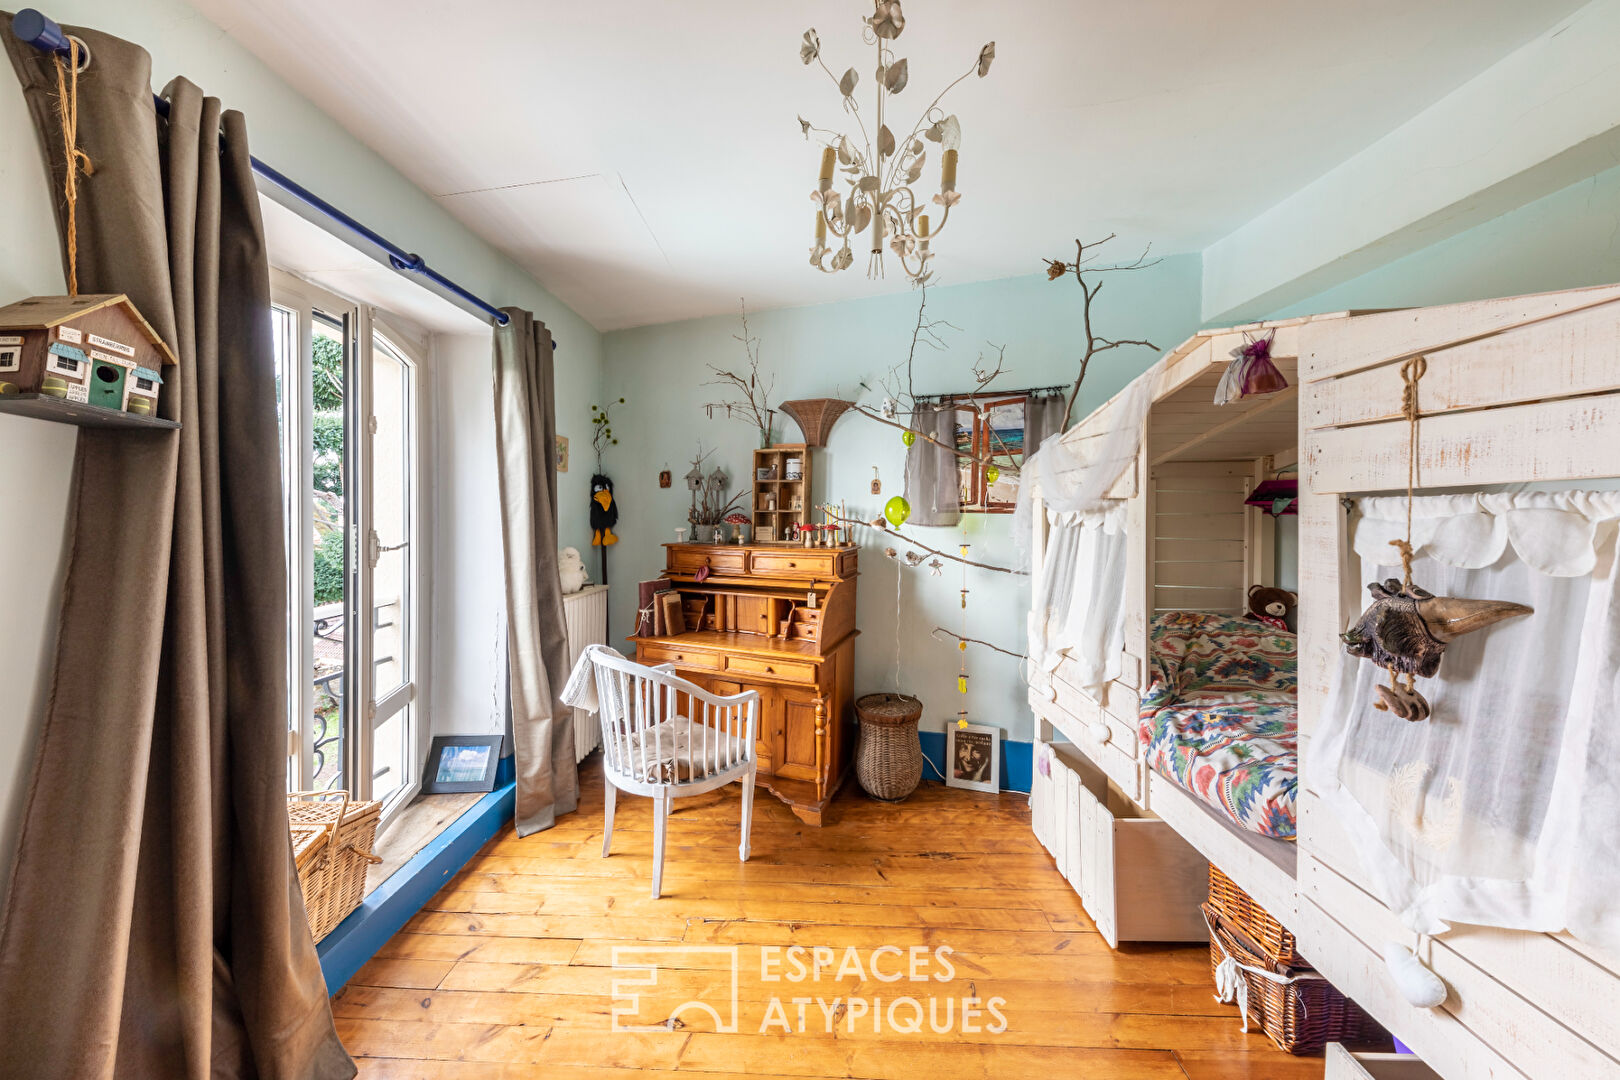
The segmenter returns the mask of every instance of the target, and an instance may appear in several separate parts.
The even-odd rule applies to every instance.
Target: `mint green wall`
[[[628,401],[613,414],[619,442],[604,459],[621,504],[620,543],[609,553],[614,637],[631,630],[636,582],[656,575],[675,527],[685,525],[691,497],[681,482],[700,440],[733,478],[733,492],[746,485],[756,431],[738,420],[707,419],[700,406],[721,396],[719,388],[702,386],[711,363],[730,368],[746,365],[737,318],[726,316],[605,334],[606,387]],[[958,325],[944,352],[918,350],[915,388],[921,393],[972,389],[971,367],[987,341],[1006,345],[1006,373],[996,384],[1007,388],[1052,385],[1073,379],[1081,331],[1074,281],[1050,282],[1039,275],[929,290],[929,315]],[[905,358],[916,316],[917,295],[909,292],[857,301],[749,314],[750,331],[761,340],[763,369],[776,377],[773,401],[830,396],[876,398],[858,388]],[[900,687],[925,701],[924,729],[940,730],[960,705],[955,683],[959,655],[954,645],[929,638],[933,625],[960,631],[961,568],[951,565],[940,578],[908,569],[899,584]],[[1097,330],[1105,336],[1144,337],[1167,349],[1198,328],[1199,277],[1197,256],[1173,256],[1151,270],[1113,277],[1097,302]],[[872,518],[890,496],[902,492],[904,448],[896,431],[848,412],[812,460],[815,499],[847,502],[851,515]],[[897,565],[883,557],[875,533],[865,530],[859,591],[856,693],[895,688]],[[1029,740],[1032,724],[1016,660],[970,647],[968,711],[974,720],[1004,727],[1011,739]],[[1028,579],[985,571],[969,571],[968,634],[1019,652],[1023,648]],[[912,529],[924,542],[947,551],[968,542],[972,558],[1003,565],[1016,559],[1007,515],[966,515],[960,528]],[[1078,417],[1107,399],[1158,357],[1139,348],[1096,361],[1075,412]],[[781,442],[803,437],[791,420],[781,416]],[[666,467],[675,475],[675,487],[659,490],[656,473]],[[576,469],[587,467],[588,446],[575,444]],[[884,492],[870,495],[873,464],[878,467]]]
[[[1281,317],[1354,308],[1417,307],[1620,282],[1620,167],[1615,167],[1404,258],[1402,258],[1270,316]]]

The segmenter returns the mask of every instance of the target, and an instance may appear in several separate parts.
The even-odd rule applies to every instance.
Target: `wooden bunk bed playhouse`
[[[1259,483],[1298,464],[1298,340],[1305,318],[1201,332],[1168,354],[1144,379],[1152,383],[1136,457],[1107,494],[1123,501],[1125,573],[1117,656],[1111,657],[1109,680],[1088,690],[1076,659],[1064,655],[1050,671],[1034,671],[1028,695],[1037,720],[1038,751],[1070,773],[1076,757],[1108,779],[1101,813],[1084,796],[1085,785],[1060,774],[1058,784],[1083,790],[1071,798],[1112,829],[1123,812],[1140,832],[1158,831],[1158,866],[1142,875],[1152,886],[1140,895],[1110,896],[1094,882],[1079,891],[1108,940],[1198,940],[1207,934],[1198,907],[1206,895],[1208,859],[1281,920],[1294,910],[1295,844],[1244,830],[1149,767],[1139,735],[1141,700],[1154,678],[1152,635],[1155,617],[1172,612],[1202,612],[1234,618],[1243,615],[1250,585],[1278,585],[1274,516],[1244,501]],[[1277,393],[1214,405],[1215,391],[1235,350],[1264,335],[1272,338],[1271,359],[1291,385]],[[1103,438],[1122,423],[1138,422],[1120,395],[1064,434],[1075,446]],[[1073,831],[1046,822],[1071,815],[1046,796],[1053,769],[1037,770],[1039,832],[1062,832],[1071,849]],[[1038,479],[1033,497],[1032,577],[1043,574],[1048,521]],[[1114,910],[1156,913],[1145,928],[1115,928],[1108,915]],[[1088,860],[1069,851],[1064,861],[1086,867]],[[1058,735],[1070,745],[1048,749]]]
[[[1252,508],[1238,509],[1242,490],[1299,455],[1298,759],[1311,762],[1313,736],[1323,748],[1343,706],[1328,707],[1344,665],[1341,636],[1368,603],[1356,533],[1364,497],[1444,494],[1530,486],[1613,487],[1620,463],[1620,285],[1425,309],[1331,315],[1199,334],[1152,371],[1153,394],[1136,460],[1108,493],[1123,500],[1128,560],[1118,650],[1107,683],[1089,692],[1069,656],[1031,676],[1029,694],[1042,743],[1062,738],[1047,777],[1036,771],[1035,828],[1045,842],[1074,837],[1059,866],[1090,866],[1073,801],[1059,797],[1069,762],[1106,779],[1102,809],[1121,808],[1139,825],[1166,832],[1221,869],[1293,932],[1310,963],[1449,1080],[1620,1076],[1620,954],[1555,928],[1544,932],[1452,921],[1426,937],[1374,893],[1346,821],[1317,788],[1328,779],[1300,770],[1296,842],[1247,832],[1144,763],[1137,716],[1153,670],[1152,623],[1157,612],[1235,609],[1246,585],[1275,581],[1268,523]],[[1231,351],[1249,333],[1275,331],[1273,354],[1291,389],[1224,407],[1212,406],[1212,390]],[[1108,883],[1122,890],[1155,879],[1158,891],[1108,898],[1110,906],[1155,904],[1185,912],[1201,901],[1194,874],[1162,872],[1178,858],[1162,843],[1135,853],[1156,865],[1113,871]],[[1394,945],[1413,949],[1443,1000],[1419,1002],[1388,957]],[[1414,456],[1400,368],[1418,356],[1427,361],[1419,398],[1421,433]],[[1121,414],[1115,399],[1063,436],[1067,440],[1097,438]],[[1038,575],[1048,528],[1036,487],[1033,555]],[[1359,1067],[1373,1077],[1404,1075],[1401,1062],[1371,1056]],[[1614,558],[1613,519],[1595,525],[1596,544]],[[1470,718],[1525,727],[1538,716]]]

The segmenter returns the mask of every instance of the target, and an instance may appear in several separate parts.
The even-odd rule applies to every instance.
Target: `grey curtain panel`
[[[181,361],[166,371],[159,414],[183,423],[179,432],[145,433],[82,429],[78,439],[57,650],[0,933],[0,1042],[9,1069],[48,1078],[347,1078],[356,1071],[338,1040],[294,871],[285,810],[286,710],[286,597],[268,267],[243,118],[181,78],[166,87],[172,118],[155,118],[146,51],[113,37],[77,28],[94,62],[80,80],[80,140],[96,171],[78,184],[78,272],[82,292],[126,292]],[[2,15],[0,26],[59,194],[64,173],[50,59],[17,42]]]
[[[496,437],[508,608],[508,660],[513,746],[517,778],[515,823],[519,836],[550,828],[558,815],[574,811],[579,800],[572,713],[559,698],[568,674],[568,653],[558,566],[556,440],[553,349],[550,332],[527,311],[507,307],[508,325],[495,327],[493,355]]]
[[[1029,395],[1025,402],[1025,428],[1024,461],[1031,457],[1046,439],[1061,432],[1066,399],[1062,394]]]
[[[907,450],[905,473],[905,496],[911,508],[908,524],[927,526],[956,526],[960,520],[960,486],[958,458],[946,448],[955,444],[955,409],[949,406],[930,404],[916,404],[909,424],[914,430],[935,436],[940,446],[919,437]]]

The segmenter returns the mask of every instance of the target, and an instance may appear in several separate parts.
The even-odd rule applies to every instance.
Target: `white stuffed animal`
[[[566,594],[580,592],[589,582],[589,574],[578,549],[568,546],[560,551],[559,566],[562,592]]]

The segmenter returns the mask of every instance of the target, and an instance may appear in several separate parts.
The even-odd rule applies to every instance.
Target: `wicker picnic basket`
[[[915,697],[889,693],[863,695],[856,702],[857,716],[860,722],[855,765],[857,778],[863,789],[874,798],[885,801],[900,801],[910,796],[920,783],[923,771],[923,759],[917,725],[922,712],[922,703]]]
[[[1293,935],[1215,867],[1211,865],[1211,896],[1201,908],[1210,930],[1211,970],[1219,1000],[1238,1004],[1246,1032],[1252,1019],[1279,1048],[1294,1055],[1320,1052],[1328,1042],[1355,1044],[1388,1040],[1388,1032],[1310,966],[1296,951]]]
[[[319,942],[364,899],[367,867],[383,861],[372,853],[381,807],[381,802],[352,802],[347,791],[314,792],[308,791],[288,793],[288,811],[296,867],[313,939]]]

